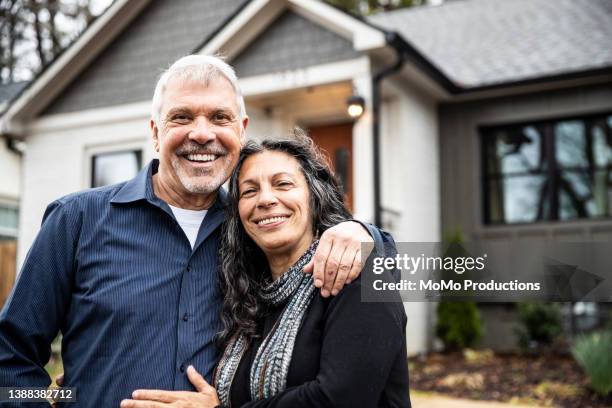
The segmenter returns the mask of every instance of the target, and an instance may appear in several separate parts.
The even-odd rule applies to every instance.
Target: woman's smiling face
[[[307,250],[313,239],[312,222],[312,217],[310,205],[310,193],[308,184],[297,160],[289,154],[278,151],[264,151],[248,157],[244,162],[238,178],[239,194],[239,213],[241,221],[247,233],[253,240],[267,255],[274,254],[287,254],[296,253],[300,254]]]

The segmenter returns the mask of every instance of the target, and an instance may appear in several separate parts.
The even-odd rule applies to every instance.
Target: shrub
[[[444,344],[445,350],[456,350],[474,346],[480,339],[482,332],[480,317],[476,306],[474,302],[456,302],[442,301],[438,304],[437,311],[438,318],[436,326],[436,334]]]
[[[559,305],[554,303],[520,303],[518,306],[518,315],[521,326],[517,331],[520,348],[526,349],[533,346],[537,347],[552,344],[555,339],[562,331],[561,319],[562,319]]]
[[[604,331],[578,337],[572,349],[572,353],[577,362],[580,364],[590,379],[593,389],[600,394],[604,396],[612,392],[612,331]]]
[[[470,301],[444,300],[445,296],[444,290],[441,292],[442,300],[438,303],[437,312],[436,334],[443,343],[445,350],[449,351],[462,349],[475,346],[482,336],[482,323],[475,303]],[[444,239],[446,247],[444,257],[458,258],[468,255],[463,247],[463,239],[459,227],[454,230],[446,233]],[[442,271],[441,278],[444,280],[449,280],[460,281],[465,279],[464,275],[458,275],[452,271]]]

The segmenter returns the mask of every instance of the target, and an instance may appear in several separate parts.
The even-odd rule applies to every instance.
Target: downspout
[[[393,65],[386,68],[373,75],[372,80],[372,123],[373,145],[374,189],[374,224],[379,227],[382,227],[381,181],[380,160],[380,113],[381,95],[380,84],[384,78],[399,71],[402,67],[405,61],[405,55],[401,50],[400,40],[398,36],[395,32],[385,32],[386,43],[394,48],[397,60]]]
[[[14,134],[10,130],[5,120],[2,119],[2,114],[6,112],[0,112],[0,138],[5,140],[5,144],[7,149],[21,158],[25,150],[25,143],[22,141],[17,139]]]
[[[22,156],[24,151],[25,151],[25,144],[21,141],[19,141],[15,139],[9,135],[4,133],[0,135],[0,136],[4,138],[5,139],[5,143],[8,150],[20,157]]]
[[[25,143],[16,139],[14,132],[12,132],[7,120],[6,116],[2,116],[6,114],[8,103],[7,102],[3,102],[0,106],[0,139],[5,139],[5,144],[7,149],[20,157],[22,156],[25,149]]]

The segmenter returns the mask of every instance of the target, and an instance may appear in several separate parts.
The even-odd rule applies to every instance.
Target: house
[[[14,281],[16,270],[15,264],[16,258],[16,241],[18,233],[19,203],[21,166],[21,152],[14,141],[6,137],[0,137],[0,308],[8,296]],[[0,84],[0,118],[7,108],[11,100],[18,95],[28,82]]]
[[[17,238],[18,232],[18,216],[21,166],[20,159],[20,152],[13,142],[7,137],[0,139],[0,240],[13,240]],[[0,118],[4,112],[12,99],[20,93],[27,84],[27,82],[23,82],[9,83],[0,85]]]
[[[250,137],[280,136],[293,124],[307,128],[317,143],[327,149],[345,188],[349,205],[357,218],[372,221],[379,217],[398,241],[439,242],[447,229],[458,227],[467,240],[578,239],[609,239],[612,234],[612,196],[610,170],[612,155],[612,3],[607,0],[455,0],[440,6],[397,10],[359,19],[316,0],[184,0],[177,2],[154,0],[118,0],[11,104],[2,119],[2,132],[27,143],[23,165],[19,259],[23,259],[38,229],[45,205],[60,196],[77,190],[127,179],[154,156],[147,125],[153,88],[159,73],[178,57],[190,53],[222,53],[237,70],[251,120]],[[433,303],[407,303],[409,352],[418,352],[432,347]],[[502,305],[482,309],[492,338],[490,344],[507,337],[506,308]],[[365,103],[365,114],[355,121],[346,114],[346,99],[359,95]],[[374,163],[373,121],[380,122],[378,166]],[[375,87],[372,77],[401,60],[397,66]],[[374,203],[375,178],[381,199]],[[542,167],[542,157],[551,165]]]

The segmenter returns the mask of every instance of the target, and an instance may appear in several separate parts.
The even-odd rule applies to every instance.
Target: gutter
[[[421,70],[451,95],[455,96],[468,95],[485,91],[502,90],[525,86],[567,81],[585,78],[601,76],[608,76],[612,75],[612,66],[607,66],[554,74],[549,74],[536,77],[519,79],[510,81],[480,85],[468,87],[461,86],[449,79],[437,66],[433,64],[426,58],[408,42],[396,33],[392,33],[395,37],[394,42],[388,44],[395,48],[396,52],[404,54],[405,61],[409,61],[414,65]]]
[[[16,139],[9,134],[2,132],[0,136],[5,139],[5,144],[8,150],[20,157],[22,156],[26,149],[25,142]]]
[[[380,115],[381,93],[380,86],[383,79],[399,71],[406,60],[406,54],[401,51],[399,44],[401,38],[394,32],[385,32],[385,38],[388,45],[391,45],[396,52],[396,62],[392,65],[374,74],[372,78],[372,124],[373,146],[373,164],[374,172],[373,176],[374,182],[374,224],[379,227],[382,227],[381,183],[380,160]]]

